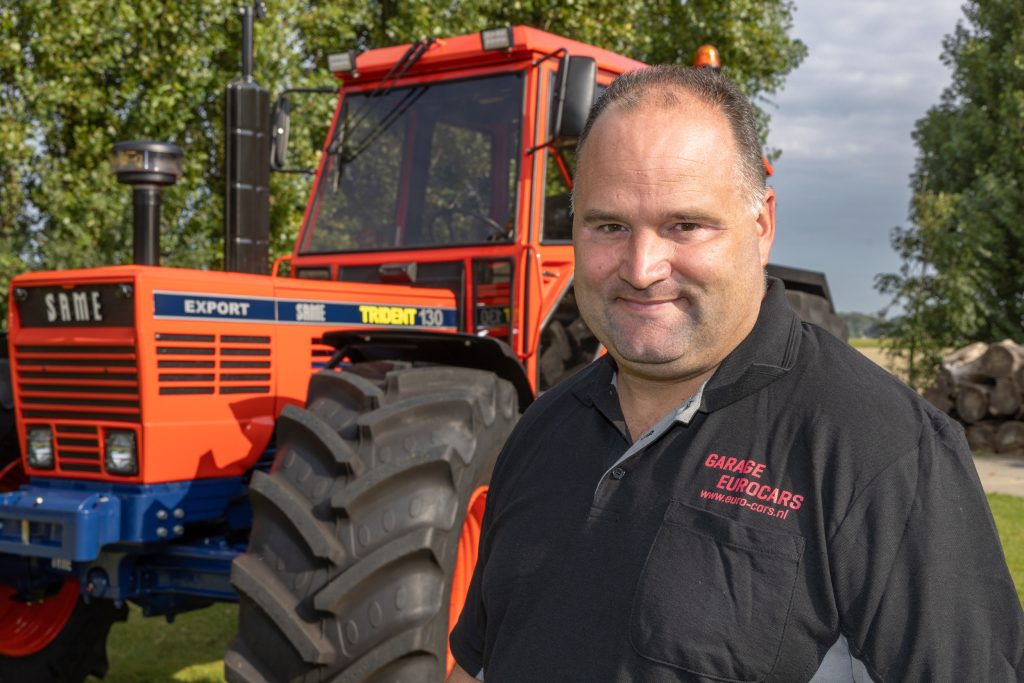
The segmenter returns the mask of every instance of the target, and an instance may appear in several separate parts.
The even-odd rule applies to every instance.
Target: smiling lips
[[[682,295],[672,297],[642,298],[637,298],[634,296],[618,296],[613,300],[617,303],[624,305],[627,310],[638,313],[645,314],[655,313],[667,307],[675,308],[677,303],[684,298]]]

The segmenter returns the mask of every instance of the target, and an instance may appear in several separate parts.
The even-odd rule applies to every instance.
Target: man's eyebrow
[[[670,218],[679,222],[692,223],[698,223],[715,225],[721,222],[721,217],[713,214],[701,211],[684,211],[680,212],[674,212],[670,214]]]
[[[583,213],[581,217],[584,222],[613,222],[620,223],[625,221],[624,217],[614,212],[601,209],[589,209]]]
[[[721,217],[704,211],[694,210],[692,211],[676,211],[669,214],[667,218],[678,222],[716,225],[721,222]],[[596,222],[627,223],[628,219],[624,216],[612,211],[594,208],[586,210],[581,217],[582,221],[588,223]]]

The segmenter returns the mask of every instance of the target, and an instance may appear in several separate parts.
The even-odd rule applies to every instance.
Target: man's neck
[[[622,372],[618,373],[616,381],[620,405],[630,437],[634,441],[652,427],[664,416],[677,408],[695,393],[717,368],[717,366],[697,376],[683,380],[656,380]]]

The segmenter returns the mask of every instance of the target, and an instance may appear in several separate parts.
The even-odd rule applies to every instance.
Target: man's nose
[[[634,232],[621,256],[619,277],[636,289],[645,289],[662,280],[669,278],[671,274],[671,266],[672,244],[658,236],[657,231],[640,229]]]

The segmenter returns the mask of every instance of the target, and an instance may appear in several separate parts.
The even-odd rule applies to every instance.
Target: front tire
[[[445,676],[452,578],[470,497],[487,483],[497,454],[517,418],[516,394],[511,385],[488,372],[463,368],[369,363],[355,365],[343,372],[323,371],[312,377],[306,409],[287,407],[278,421],[278,453],[270,475],[255,471],[251,485],[254,520],[248,551],[235,560],[231,578],[240,595],[239,631],[224,660],[227,679],[234,682],[321,681],[440,681]]]
[[[126,620],[128,611],[126,607],[116,607],[111,600],[94,600],[87,603],[80,597],[77,579],[68,579],[55,594],[31,604],[15,600],[11,587],[0,585],[0,683],[81,683],[89,674],[103,679],[108,669],[106,644],[111,626],[116,622]]]

